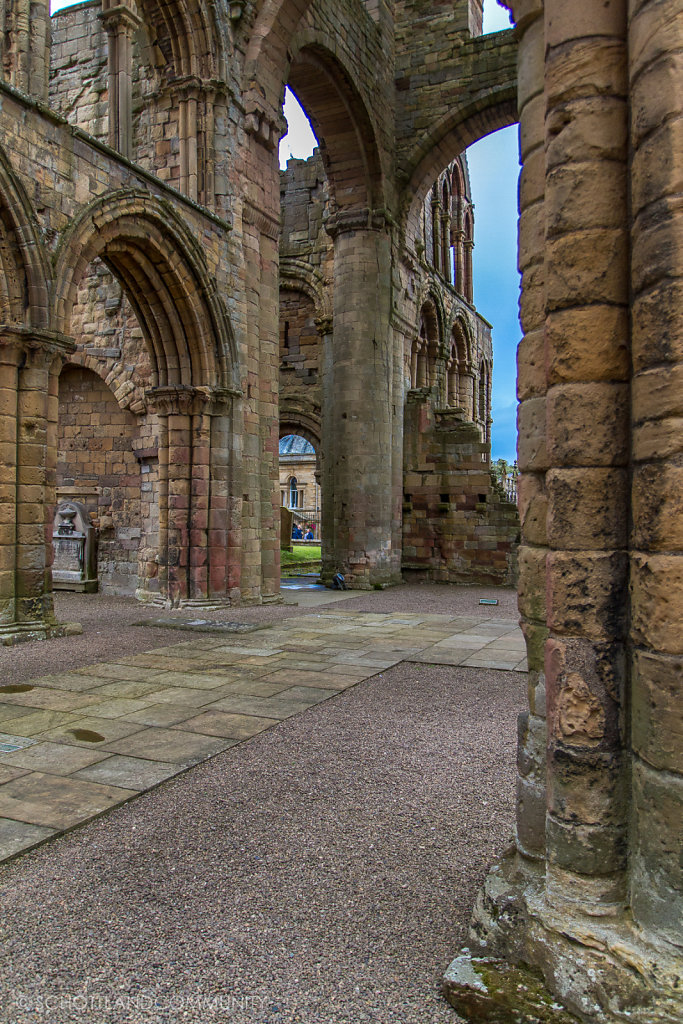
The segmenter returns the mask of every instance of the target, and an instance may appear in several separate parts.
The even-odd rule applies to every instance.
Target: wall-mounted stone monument
[[[53,533],[54,559],[53,566],[53,583],[54,589],[93,593],[98,589],[95,534],[88,512],[84,505],[75,501],[67,501],[59,504],[56,511]]]

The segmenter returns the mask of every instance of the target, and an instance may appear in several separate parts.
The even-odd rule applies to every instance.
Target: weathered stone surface
[[[479,1021],[491,1024],[578,1024],[577,1019],[562,1007],[545,988],[541,979],[527,969],[520,967],[512,967],[503,962],[464,954],[451,963],[443,979],[442,992],[450,1004],[469,1021]]]
[[[680,698],[680,686],[683,675],[683,658],[640,650],[633,654],[631,724],[633,748],[638,756],[655,769],[683,774],[683,708]]]
[[[649,555],[634,553],[632,557],[631,581],[632,631],[635,642],[664,654],[683,655],[683,631],[680,627],[683,604],[683,561],[679,556],[665,554]]]
[[[626,464],[628,449],[628,388],[620,383],[593,382],[559,385],[550,389],[547,400],[548,406],[547,431],[548,457],[552,466],[617,466]]]
[[[680,858],[683,815],[683,780],[680,775],[657,771],[637,759],[634,763],[633,788],[634,831],[632,852],[633,860],[631,886],[632,903],[639,920],[649,929],[676,942],[683,910],[683,865]]]
[[[546,485],[548,500],[547,534],[550,547],[568,550],[608,550],[624,547],[627,539],[627,524],[624,520],[623,511],[627,497],[628,479],[627,471],[620,469],[583,468],[579,469],[553,469],[546,474]],[[577,506],[583,510],[581,516],[576,515]]]
[[[582,635],[598,641],[608,640],[623,634],[626,618],[627,557],[621,552],[586,554],[567,552],[549,552],[547,564],[548,606],[548,625],[557,632],[574,636]]]
[[[624,380],[628,374],[628,350],[629,328],[627,311],[619,307],[603,305],[573,308],[556,312],[546,326],[545,336],[548,366],[548,385],[586,380],[597,381]]]
[[[635,467],[632,486],[633,526],[633,546],[642,551],[679,551],[683,549],[683,465],[680,456],[676,461],[666,462],[658,461]]]

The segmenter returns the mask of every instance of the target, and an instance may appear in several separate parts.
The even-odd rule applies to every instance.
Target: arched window
[[[467,203],[464,174],[460,161],[456,160],[453,165],[451,180],[452,195],[451,204],[451,239],[453,246],[453,283],[459,294],[465,295],[465,227],[464,220]]]
[[[466,335],[460,322],[456,322],[453,327],[447,372],[447,406],[466,408],[471,404],[468,400],[468,379],[467,372],[469,368]]]
[[[411,351],[411,363],[410,376],[411,388],[417,388],[425,386],[426,378],[426,351],[424,339],[418,337],[413,340]]]

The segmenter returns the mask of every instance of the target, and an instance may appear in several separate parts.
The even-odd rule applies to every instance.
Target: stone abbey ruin
[[[50,19],[47,0],[2,0],[0,108],[0,638],[5,642],[60,634],[53,610],[52,537],[57,496],[77,505],[61,523],[99,528],[98,574],[105,589],[175,606],[273,601],[279,591],[279,437],[298,432],[319,449],[324,524],[323,575],[341,570],[356,589],[399,583],[403,574],[447,581],[507,581],[515,570],[529,665],[528,710],[519,720],[516,846],[491,870],[474,911],[471,950],[539,971],[549,991],[582,1021],[672,1024],[683,1019],[682,542],[683,266],[683,9],[677,0],[508,0],[516,28],[482,36],[482,0],[93,0]],[[520,541],[515,515],[489,480],[490,335],[471,302],[471,225],[464,149],[478,138],[518,121],[520,134],[519,247],[522,340],[518,352]],[[320,156],[279,173],[277,155],[285,85],[303,101],[320,141]]]

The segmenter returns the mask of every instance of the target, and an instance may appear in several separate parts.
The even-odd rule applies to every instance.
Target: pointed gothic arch
[[[150,351],[155,387],[181,386],[226,388],[235,385],[236,351],[228,319],[199,245],[172,208],[147,193],[126,190],[108,195],[90,204],[72,224],[61,239],[55,267],[58,322],[67,330],[79,283],[87,265],[98,256],[107,264],[121,283],[137,315]]]
[[[22,184],[16,175],[4,150],[0,149],[0,324],[44,330],[50,326],[48,291],[51,275],[49,263],[39,236],[31,203]]]
[[[383,205],[383,176],[375,125],[367,105],[335,39],[311,32],[300,35],[292,45],[293,56],[289,67],[288,84],[306,111],[318,139],[330,191],[330,207],[332,215],[370,221],[374,210]]]

